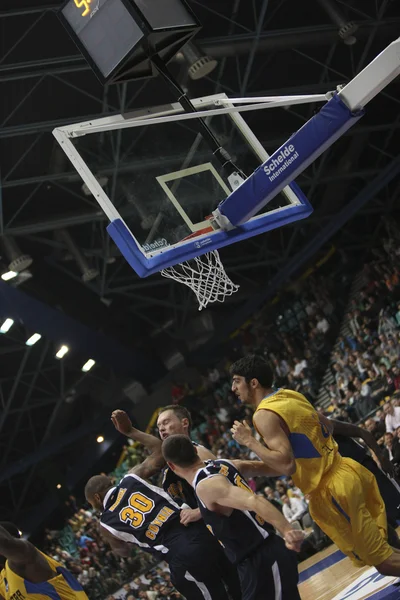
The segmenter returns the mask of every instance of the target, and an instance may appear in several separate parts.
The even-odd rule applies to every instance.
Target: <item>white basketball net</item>
[[[199,310],[205,308],[209,303],[218,302],[223,302],[226,297],[230,296],[238,290],[240,286],[233,283],[225,271],[217,249],[200,256],[172,267],[161,270],[161,275],[174,280],[187,286],[195,293],[199,304]]]

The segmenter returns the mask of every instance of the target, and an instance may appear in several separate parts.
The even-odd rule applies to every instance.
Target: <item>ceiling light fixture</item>
[[[32,346],[38,342],[41,338],[42,337],[41,334],[35,333],[24,343],[28,346]]]
[[[83,371],[81,372],[87,372],[96,364],[94,360],[93,359],[89,359],[83,366],[81,370]]]
[[[7,271],[1,275],[1,279],[4,281],[8,281],[18,276],[18,273],[15,271]]]
[[[3,323],[0,328],[0,333],[7,333],[10,329],[14,323],[14,320],[10,318],[7,318]]]
[[[69,349],[66,345],[62,345],[61,347],[55,355],[57,359],[62,359],[69,350]]]

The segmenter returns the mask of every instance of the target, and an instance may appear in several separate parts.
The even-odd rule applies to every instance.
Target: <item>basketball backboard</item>
[[[100,120],[67,128],[69,137],[75,137],[73,149],[93,174],[102,173],[102,166],[94,156],[96,147],[110,155],[118,135],[118,167],[109,179],[105,192],[109,203],[108,210],[103,206],[112,223],[108,230],[125,256],[125,248],[121,246],[119,238],[121,222],[124,230],[126,244],[131,235],[146,260],[158,257],[161,261],[147,269],[134,268],[142,277],[180,262],[180,249],[190,235],[199,235],[192,242],[198,256],[211,249],[209,240],[222,235],[226,235],[226,244],[218,241],[217,248],[232,242],[238,234],[243,239],[308,215],[313,210],[295,183],[286,187],[247,223],[233,232],[210,231],[198,234],[211,226],[209,218],[220,203],[230,195],[232,188],[224,170],[199,132],[195,120],[179,120],[180,106],[173,104],[127,114],[115,118],[117,131],[104,131]],[[248,177],[269,157],[262,142],[239,112],[210,116],[206,121],[223,147]],[[194,104],[201,109],[215,105],[217,99],[228,99],[224,93],[216,96],[194,100]],[[177,120],[149,125],[141,125],[141,120],[177,113]],[[96,196],[96,191],[78,168],[88,187]],[[133,125],[119,128],[122,120]],[[178,249],[175,257],[170,252],[174,248]],[[73,158],[63,146],[73,163]]]

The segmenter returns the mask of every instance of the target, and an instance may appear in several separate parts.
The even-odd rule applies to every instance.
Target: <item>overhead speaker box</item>
[[[103,83],[121,82],[151,77],[157,74],[151,60],[157,57],[166,65],[200,29],[200,24],[192,11],[184,0],[67,0],[60,10],[59,15],[65,27],[99,79]]]

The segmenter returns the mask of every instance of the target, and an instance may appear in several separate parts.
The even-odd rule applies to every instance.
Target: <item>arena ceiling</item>
[[[154,361],[164,364],[177,352],[186,355],[197,347],[193,339],[201,341],[226,334],[249,315],[330,241],[351,255],[364,253],[377,239],[388,216],[397,218],[400,187],[394,176],[399,171],[400,87],[397,79],[372,102],[365,117],[297,179],[316,211],[308,220],[269,233],[221,252],[227,271],[242,289],[225,304],[207,310],[199,320],[195,297],[181,286],[155,275],[142,281],[126,264],[105,232],[106,219],[91,197],[84,194],[79,177],[59,153],[51,133],[54,127],[173,101],[169,91],[159,78],[102,87],[58,20],[59,1],[3,0],[0,11],[1,45],[0,70],[1,94],[0,154],[1,158],[0,228],[3,268],[18,251],[33,258],[28,275],[17,282],[19,291],[113,339],[134,353],[149,357],[148,371],[162,375]],[[172,63],[171,68],[193,98],[224,91],[229,96],[279,95],[326,92],[346,83],[400,34],[400,5],[392,0],[309,0],[306,4],[292,0],[188,0],[203,26],[195,41],[205,53],[219,61],[215,71],[198,81],[191,80],[180,64]],[[27,452],[35,453],[43,478],[43,450],[61,434],[68,435],[109,410],[107,393],[98,401],[87,389],[113,389],[118,370],[106,363],[96,382],[86,379],[82,393],[88,405],[68,403],[69,409],[61,409],[60,400],[82,383],[78,358],[62,368],[53,361],[54,339],[47,347],[24,359],[24,329],[12,335],[2,336],[1,401],[6,414],[0,421],[3,464],[16,465]],[[246,117],[270,153],[313,115],[316,105],[303,105]],[[2,478],[2,507],[8,507],[8,518],[22,513],[41,500],[41,479],[32,468]],[[92,149],[98,156],[98,175],[107,178],[109,187],[120,170],[128,173],[134,157],[126,153],[121,163],[117,136],[113,153],[105,153],[101,146]],[[60,449],[56,459],[65,471],[73,457]],[[3,316],[8,305],[2,287]],[[368,203],[362,201],[365,190],[372,196]],[[141,368],[134,377],[141,381]]]

